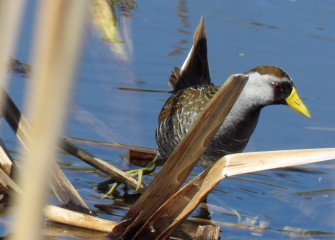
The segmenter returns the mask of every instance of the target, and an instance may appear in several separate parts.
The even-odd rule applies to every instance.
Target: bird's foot
[[[156,166],[157,157],[155,157],[153,161],[152,161],[145,167],[144,168],[131,170],[126,172],[128,175],[134,178],[137,177],[137,183],[135,191],[138,191],[142,184],[143,176],[146,175],[147,175],[155,171],[157,164]],[[114,195],[118,188],[120,184],[119,182],[115,182],[108,192],[102,197],[104,198]]]

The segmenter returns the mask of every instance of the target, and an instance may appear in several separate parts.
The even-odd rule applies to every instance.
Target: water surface
[[[300,94],[311,111],[313,118],[307,119],[285,106],[268,107],[263,111],[257,128],[245,151],[256,151],[303,148],[334,147],[335,141],[334,55],[335,51],[335,6],[332,0],[316,1],[308,0],[258,1],[190,1],[182,0],[178,1],[159,1],[131,2],[131,8],[116,3],[115,9],[119,33],[118,42],[106,43],[92,23],[87,26],[84,47],[66,135],[78,138],[100,141],[114,142],[155,148],[154,132],[157,124],[157,116],[164,102],[169,97],[167,80],[173,67],[182,65],[192,43],[193,33],[201,16],[205,16],[208,40],[209,61],[212,80],[220,86],[230,74],[244,72],[258,65],[276,65],[286,70],[294,80]],[[232,239],[274,238],[279,239],[335,239],[335,223],[333,219],[335,212],[334,161],[326,163],[312,164],[289,170],[282,169],[243,175],[222,181],[208,199],[211,220],[222,227],[222,237]],[[95,187],[98,182],[105,181],[107,177],[78,160],[68,156],[62,156],[62,168],[92,209],[97,211],[101,217],[119,221],[130,206],[131,199],[100,199],[102,195]],[[30,56],[33,16],[33,6],[29,5],[17,55],[18,59],[30,63]],[[127,168],[121,157],[127,151],[93,145],[81,144],[84,149],[120,168]],[[15,74],[11,86],[11,91],[17,102],[22,106],[23,93],[27,80]],[[2,138],[10,148],[15,149],[17,144],[14,136],[5,126],[2,130]],[[192,226],[201,210],[197,209],[192,215],[188,224]],[[101,210],[96,204],[113,206],[107,212]],[[145,182],[149,183],[152,177],[147,177]],[[203,169],[197,168],[194,172],[198,173]],[[134,91],[130,89],[138,89],[144,91]]]

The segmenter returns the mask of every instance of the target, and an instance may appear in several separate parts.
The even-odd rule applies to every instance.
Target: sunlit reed
[[[25,4],[25,0],[14,0],[10,1],[2,0],[0,3],[0,44],[1,48],[0,61],[0,86],[4,88],[7,84],[8,74],[8,68],[10,56],[13,55],[18,37],[18,33],[21,25],[21,21],[23,9]],[[0,91],[0,113],[2,108],[3,98],[2,91]]]
[[[82,39],[82,34],[84,23],[84,18],[87,8],[87,1],[77,0],[73,0],[51,1],[40,1],[38,14],[33,57],[34,69],[32,79],[30,82],[29,91],[26,98],[28,117],[32,127],[29,133],[29,138],[26,145],[28,150],[23,157],[23,170],[20,182],[23,192],[15,202],[17,204],[14,229],[14,233],[11,239],[41,239],[42,213],[43,206],[45,205],[48,192],[48,184],[52,163],[56,158],[56,150],[64,125],[64,121],[74,78],[75,68]]]

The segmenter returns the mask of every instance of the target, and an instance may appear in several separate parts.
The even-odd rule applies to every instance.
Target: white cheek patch
[[[257,72],[253,72],[249,74],[249,79],[245,88],[242,93],[243,94],[244,94],[246,98],[263,105],[271,103],[274,99],[274,93],[273,89],[271,85],[271,82],[280,82],[283,80],[275,76],[267,74],[263,75],[262,75]]]

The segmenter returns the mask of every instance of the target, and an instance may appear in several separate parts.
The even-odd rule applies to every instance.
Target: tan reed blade
[[[197,161],[201,156],[212,138],[224,120],[247,82],[248,77],[242,74],[237,75],[232,75],[219,90],[207,105],[191,129],[173,152],[149,187],[131,208],[118,226],[117,225],[111,234],[114,238],[121,236],[128,239],[133,239],[137,229],[148,220],[151,215],[170,197],[179,189],[191,172]]]
[[[27,98],[29,119],[32,127],[28,134],[29,138],[27,142],[27,151],[23,160],[23,170],[22,177],[20,182],[22,187],[23,195],[17,195],[17,208],[15,226],[14,232],[10,239],[26,239],[30,240],[42,238],[40,230],[42,226],[43,206],[45,205],[47,196],[47,184],[51,169],[56,158],[56,150],[64,125],[65,116],[74,77],[74,72],[81,43],[84,23],[84,17],[87,10],[87,1],[77,0],[64,0],[62,1],[41,1],[39,6],[38,25],[35,41],[34,66],[36,66],[30,86],[30,91]]]

